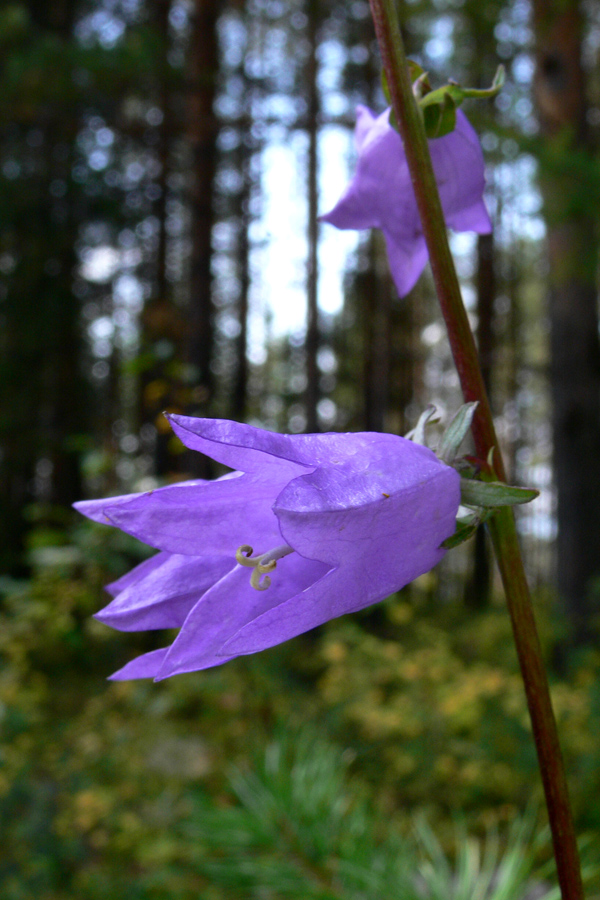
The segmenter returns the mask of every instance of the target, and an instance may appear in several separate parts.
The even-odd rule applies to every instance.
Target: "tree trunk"
[[[491,394],[493,353],[494,347],[493,320],[495,291],[494,247],[493,234],[477,236],[477,307],[478,321],[476,337],[482,374],[487,391]],[[492,580],[492,571],[489,546],[487,540],[485,526],[479,525],[472,547],[472,568],[465,587],[465,604],[472,609],[484,609],[489,605]]]
[[[20,575],[27,571],[27,560],[23,557],[29,525],[22,514],[34,500],[44,504],[38,508],[37,524],[61,525],[65,515],[51,507],[67,507],[81,495],[79,452],[74,437],[89,432],[91,409],[80,364],[83,356],[79,300],[73,292],[73,275],[77,262],[74,250],[79,222],[74,219],[82,198],[71,176],[73,159],[70,150],[77,133],[79,110],[60,102],[41,107],[35,91],[3,110],[0,122],[3,132],[8,123],[23,171],[18,184],[7,179],[3,185],[4,205],[0,251],[15,263],[2,279],[2,337],[0,341],[0,535],[0,570]],[[60,52],[68,52],[76,6],[70,0],[54,6],[31,4],[32,27],[26,38],[30,49],[49,42]],[[27,137],[35,132],[38,143],[29,144]],[[20,63],[19,48],[14,48],[14,62]]]
[[[217,27],[221,5],[220,0],[195,0],[191,28],[187,76],[188,80],[186,119],[191,161],[190,213],[191,217],[191,259],[187,332],[187,360],[190,366],[191,378],[190,401],[187,412],[192,415],[208,415],[213,397],[214,379],[211,367],[214,349],[214,311],[212,293],[212,232],[214,221],[214,184],[216,165],[216,141],[218,126],[214,108],[219,61]],[[199,454],[190,452],[186,457],[186,468],[196,477],[208,477],[211,473],[211,463]]]
[[[319,234],[318,211],[318,133],[319,99],[317,80],[318,66],[317,56],[318,6],[317,0],[311,0],[308,4],[308,39],[310,47],[306,73],[308,96],[307,129],[309,145],[308,150],[308,249],[307,272],[307,328],[305,344],[307,385],[305,397],[306,413],[306,431],[313,433],[319,430],[317,411],[319,396],[319,372],[317,362],[317,355],[319,347],[318,294],[318,244]]]
[[[235,420],[244,421],[247,412],[248,370],[248,329],[250,274],[250,259],[249,230],[251,222],[250,206],[252,182],[252,150],[250,146],[251,128],[243,124],[241,130],[239,152],[239,165],[242,176],[242,189],[239,196],[239,207],[238,211],[239,225],[237,252],[237,261],[239,288],[238,313],[239,333],[235,342],[236,358],[236,369],[232,395],[232,415]],[[247,93],[251,90],[246,86]]]
[[[586,123],[585,79],[581,63],[581,15],[577,1],[534,0],[533,19],[536,39],[536,72],[534,89],[543,142],[540,154],[540,179],[548,236],[550,271],[549,307],[551,327],[551,380],[555,479],[558,497],[558,589],[572,623],[575,642],[582,643],[591,638],[589,627],[593,610],[590,594],[591,580],[600,572],[600,360],[596,276],[598,248],[596,230],[598,195],[595,170]]]
[[[175,131],[169,61],[169,17],[172,0],[155,0],[153,23],[161,42],[156,68],[157,82],[157,100],[162,113],[162,120],[156,127],[156,151],[160,168],[157,180],[158,196],[154,203],[154,214],[158,222],[158,231],[152,295],[146,304],[141,320],[142,332],[141,337],[142,355],[149,360],[141,374],[138,390],[141,423],[148,422],[157,427],[154,447],[154,474],[161,478],[171,475],[181,469],[181,455],[172,453],[172,432],[162,416],[164,410],[182,412],[181,404],[176,402],[178,394],[173,361],[181,358],[183,334],[182,315],[172,300],[172,292],[167,276],[167,212],[171,153]],[[172,347],[170,354],[155,352],[161,344]]]
[[[218,124],[213,110],[219,61],[218,52],[217,25],[220,8],[220,0],[195,0],[190,39],[188,74],[187,134],[191,153],[192,179],[190,197],[191,227],[191,260],[188,326],[188,360],[194,371],[194,387],[192,405],[199,410],[205,410],[211,398],[213,386],[211,367],[214,338],[211,261],[212,257],[212,231],[214,220],[213,198]]]
[[[362,314],[364,334],[364,430],[382,432],[386,430],[388,414],[390,410],[392,339],[394,335],[391,318],[392,295],[386,270],[383,275],[380,260],[381,254],[380,235],[372,232],[369,238],[369,268],[361,279],[362,295]],[[397,354],[402,353],[402,348],[394,347]]]

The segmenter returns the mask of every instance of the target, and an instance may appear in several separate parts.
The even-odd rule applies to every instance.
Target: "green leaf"
[[[464,505],[472,507],[494,508],[526,503],[536,498],[540,492],[536,490],[511,486],[498,482],[475,481],[470,479],[461,478],[461,501]]]
[[[437,452],[438,457],[447,463],[451,463],[455,459],[458,450],[470,427],[478,402],[472,402],[462,405],[452,419],[443,435],[439,446]]]

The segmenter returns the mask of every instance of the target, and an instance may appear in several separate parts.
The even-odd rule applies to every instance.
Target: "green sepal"
[[[449,99],[453,102],[455,106],[459,106],[466,95],[465,90],[458,84],[452,82],[425,94],[419,101],[419,105],[423,111],[431,106],[439,106],[445,104]]]
[[[382,88],[386,101],[390,107],[389,125],[400,134],[400,131],[395,112],[393,108],[391,94],[386,74],[384,69],[382,69],[381,76],[381,82]]]
[[[431,87],[427,72],[423,72],[421,76],[414,81],[412,88],[414,97],[418,102],[431,91]]]
[[[473,536],[478,527],[478,523],[470,522],[464,522],[460,520],[457,520],[455,533],[443,541],[440,546],[447,550],[455,548],[468,540]]]
[[[469,540],[474,534],[478,527],[490,518],[493,514],[493,510],[481,510],[476,514],[471,515],[467,518],[461,518],[456,520],[456,529],[453,535],[452,535],[439,545],[445,549],[452,549]]]
[[[456,110],[466,98],[479,99],[487,99],[495,97],[503,87],[505,80],[505,70],[501,64],[497,70],[490,88],[486,89],[464,88],[456,83],[452,82],[432,91],[421,91],[417,98],[424,119],[427,137],[432,138],[441,137],[453,131],[456,123]]]
[[[470,402],[461,406],[452,419],[442,437],[437,452],[437,456],[448,464],[452,463],[456,456],[458,450],[470,427],[478,402]]]
[[[471,507],[479,507],[493,509],[498,507],[511,506],[532,501],[539,495],[539,491],[533,489],[516,487],[497,482],[478,481],[465,478],[461,478],[461,504]]]
[[[385,69],[382,69],[381,74],[381,84],[385,99],[388,105],[391,105],[391,94],[388,83],[386,74]]]
[[[448,96],[453,100],[455,106],[460,106],[464,99],[468,98],[475,99],[487,99],[495,97],[501,90],[505,82],[505,71],[504,66],[500,65],[495,74],[491,87],[487,89],[464,88],[455,82],[451,82],[435,90],[429,92],[422,97],[419,102],[422,109],[432,105],[438,105],[444,102],[444,98]]]
[[[408,432],[404,437],[415,443],[426,446],[425,433],[425,429],[427,425],[439,421],[436,408],[433,404],[429,404],[421,414],[415,428]]]
[[[504,85],[505,81],[505,69],[503,65],[499,65],[496,71],[491,87],[487,89],[472,89],[468,88],[462,89],[464,98],[487,99],[495,97],[500,92]]]
[[[464,88],[453,81],[435,90],[431,89],[428,74],[421,66],[409,59],[407,63],[415,97],[422,114],[428,139],[440,138],[452,132],[456,126],[456,110],[465,98],[484,99],[495,97],[503,87],[505,79],[505,71],[502,65],[498,67],[490,88],[486,89]],[[381,70],[381,81],[383,92],[388,104],[392,106],[392,100],[385,70]],[[393,108],[391,108],[389,121],[391,126],[399,133],[399,127]]]
[[[431,90],[428,80],[428,74],[419,64],[409,58],[407,62],[410,78],[413,85],[418,81],[419,81],[425,86],[427,91]]]
[[[443,87],[440,101],[435,103],[425,105],[424,101],[438,92],[436,91],[426,95],[420,103],[426,134],[428,139],[433,139],[440,138],[452,132],[456,126],[456,104],[449,90]],[[452,86],[445,86],[448,88]]]

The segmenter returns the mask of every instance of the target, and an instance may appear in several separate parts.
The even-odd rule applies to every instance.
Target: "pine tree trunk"
[[[216,167],[216,141],[218,126],[214,108],[219,60],[217,26],[221,5],[220,0],[195,0],[192,17],[187,75],[188,80],[187,103],[187,134],[191,158],[190,214],[191,218],[191,249],[189,296],[187,320],[187,360],[190,366],[191,380],[190,401],[187,412],[192,415],[209,415],[213,397],[214,379],[211,367],[214,350],[214,312],[212,292],[212,233],[214,221],[214,183]],[[187,453],[185,466],[195,477],[209,477],[212,473],[212,465],[208,459],[196,453]]]
[[[493,234],[477,236],[477,309],[478,321],[476,337],[482,374],[487,390],[491,393],[493,352],[494,347],[493,320],[495,292],[494,245]],[[489,605],[491,589],[491,578],[492,572],[489,548],[484,525],[479,525],[472,547],[472,569],[465,587],[465,604],[474,609],[484,609]]]
[[[249,145],[251,130],[250,125],[242,124],[241,129],[239,152],[239,165],[242,176],[242,189],[239,196],[238,216],[239,220],[239,232],[237,248],[237,262],[239,289],[238,312],[239,333],[235,342],[236,362],[236,370],[232,396],[232,417],[238,421],[244,421],[247,412],[248,390],[248,329],[250,274],[250,257],[249,232],[251,221],[250,205],[252,182],[251,177],[252,151]],[[247,84],[246,93],[250,90]],[[244,115],[244,123],[247,121]]]
[[[305,397],[306,413],[306,431],[313,433],[319,430],[317,411],[319,396],[319,374],[317,359],[320,339],[319,332],[318,303],[318,244],[319,234],[318,211],[318,132],[319,100],[317,80],[318,65],[317,57],[318,5],[317,0],[310,0],[307,10],[308,16],[308,39],[310,46],[307,68],[308,111],[307,115],[308,151],[308,247],[307,274],[307,327],[305,344],[307,384]]]
[[[361,280],[363,291],[362,301],[364,324],[364,430],[382,432],[386,430],[388,415],[390,413],[392,337],[401,338],[393,331],[391,317],[392,298],[387,271],[383,274],[380,262],[381,252],[380,234],[371,233],[369,240],[369,268]],[[402,354],[402,347],[395,346],[396,355]]]
[[[162,416],[163,410],[183,412],[176,400],[177,386],[174,382],[173,360],[181,359],[183,329],[180,312],[173,302],[171,287],[167,278],[167,213],[171,152],[175,129],[168,57],[170,48],[169,35],[169,16],[172,0],[155,0],[153,24],[161,40],[160,54],[156,65],[157,81],[157,98],[163,119],[156,127],[156,151],[160,168],[157,180],[158,194],[153,211],[158,223],[158,231],[152,296],[145,306],[141,321],[142,330],[141,339],[142,354],[153,361],[143,369],[139,382],[139,417],[142,423],[149,422],[157,428],[154,446],[154,473],[160,478],[171,475],[181,467],[181,456],[172,453],[172,433]],[[156,348],[161,344],[172,347],[170,355],[156,354]]]
[[[221,0],[196,0],[193,11],[189,50],[187,110],[187,135],[191,152],[192,179],[190,197],[191,227],[191,261],[188,321],[188,360],[194,371],[194,393],[193,404],[200,411],[205,411],[211,399],[213,386],[211,363],[213,355],[214,325],[211,264],[212,256],[212,231],[214,220],[213,198],[216,155],[217,120],[213,109],[219,61],[218,52],[217,25]]]
[[[80,322],[80,301],[72,290],[77,261],[75,251],[79,223],[75,217],[82,198],[72,178],[72,145],[78,130],[78,110],[59,102],[41,107],[34,91],[3,110],[1,126],[11,123],[22,169],[19,191],[9,179],[2,186],[5,193],[1,249],[14,259],[14,268],[3,277],[2,322],[0,353],[0,571],[18,574],[28,571],[24,552],[26,531],[31,527],[22,514],[34,500],[41,502],[36,523],[56,526],[56,507],[67,507],[81,495],[80,456],[75,437],[89,432],[91,413],[81,366],[83,346]],[[32,49],[44,42],[69,52],[76,5],[72,1],[30,8]],[[37,144],[29,144],[27,136],[36,132]],[[14,48],[17,63],[20,49]]]
[[[554,469],[558,498],[558,588],[572,624],[575,641],[581,644],[590,638],[589,626],[593,610],[590,595],[591,581],[600,571],[600,352],[599,348],[596,273],[598,247],[596,235],[598,192],[593,174],[595,170],[586,123],[585,79],[581,63],[581,17],[578,2],[535,0],[533,21],[536,39],[535,96],[543,140],[540,156],[540,181],[547,227],[550,270],[549,308],[551,327],[551,388],[553,404]]]

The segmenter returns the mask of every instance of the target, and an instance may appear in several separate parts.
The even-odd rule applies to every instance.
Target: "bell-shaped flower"
[[[357,611],[390,595],[437,564],[445,553],[440,544],[453,533],[460,499],[459,474],[424,447],[396,435],[370,433],[344,434],[281,435],[229,421],[170,416],[172,426],[185,445],[237,470],[213,481],[189,481],[139,494],[77,503],[76,508],[92,519],[114,525],[161,551],[108,588],[114,598],[97,618],[120,630],[180,628],[172,646],[139,656],[111,677],[118,679],[153,677],[157,679],[218,665],[234,657],[263,650],[343,614]]]
[[[340,229],[357,229],[380,228],[384,234],[392,276],[400,297],[406,295],[416,283],[427,261],[428,254],[401,136],[389,123],[389,108],[377,117],[366,107],[358,106],[355,133],[358,158],[355,174],[344,194],[332,210],[320,218]],[[472,231],[482,234],[491,232],[491,221],[482,198],[484,189],[484,160],[478,137],[462,111],[457,110],[455,130],[443,137],[430,140],[429,145],[434,171],[447,224],[457,232]]]

